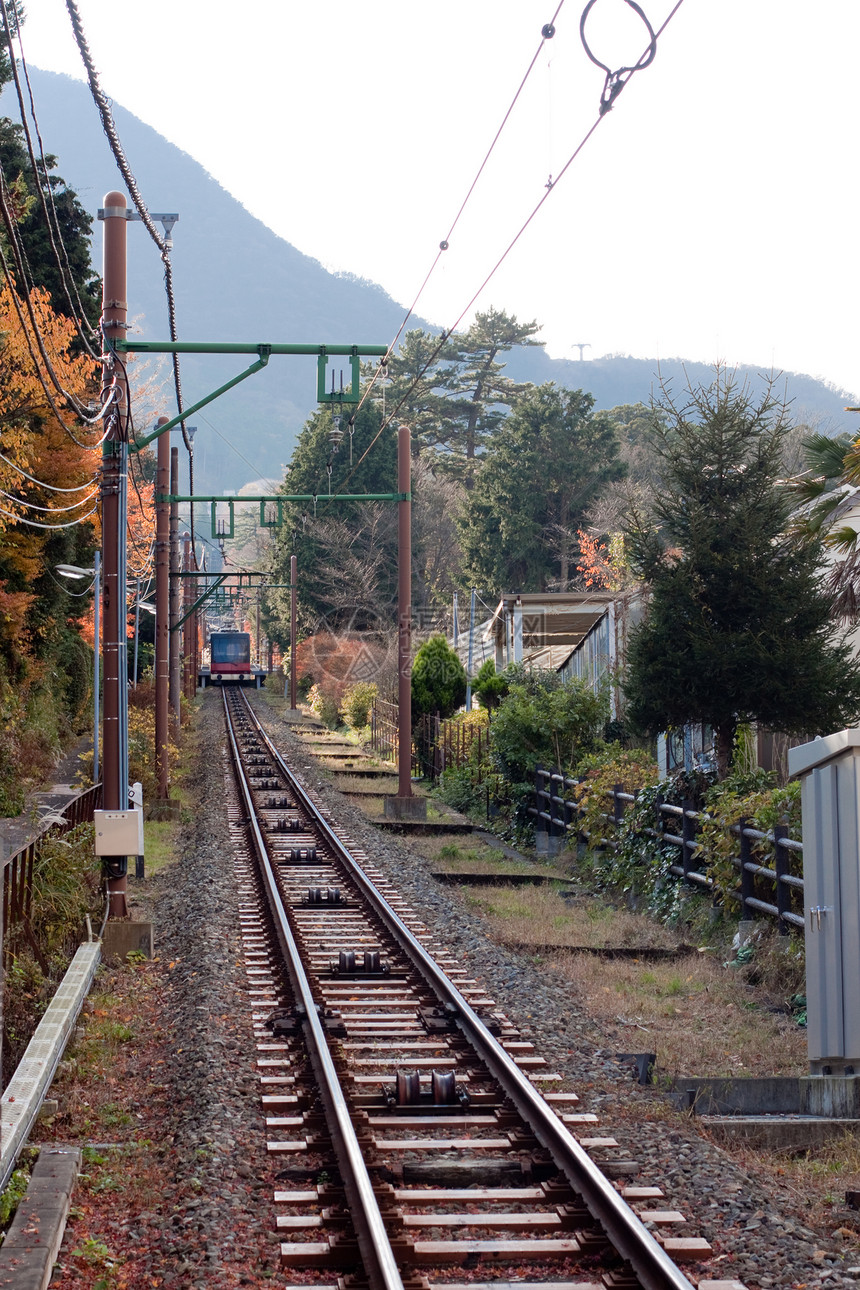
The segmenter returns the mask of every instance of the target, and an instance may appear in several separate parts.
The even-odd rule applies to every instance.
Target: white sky
[[[860,44],[860,4],[838,0],[686,0],[662,37],[654,64],[634,78],[479,301],[540,321],[552,357],[577,357],[573,342],[590,342],[589,357],[612,352],[756,364],[812,373],[860,395],[860,356],[856,324],[858,91],[851,58]],[[105,92],[190,154],[270,228],[327,266],[378,281],[397,301],[410,304],[530,61],[557,0],[404,0],[387,6],[346,0],[257,0],[245,9],[232,0],[186,0],[117,4],[115,0],[78,0]],[[556,26],[417,312],[444,327],[453,323],[596,116],[604,74],[586,59],[578,35],[583,0],[565,0]],[[83,78],[63,0],[29,0],[23,36],[29,62]],[[643,26],[621,0],[596,0],[586,29],[593,48],[612,67],[635,61],[646,44]],[[656,29],[670,11],[673,0],[641,0]]]

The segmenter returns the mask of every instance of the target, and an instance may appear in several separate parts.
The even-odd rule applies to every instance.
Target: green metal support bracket
[[[321,503],[340,501],[375,501],[396,502],[412,500],[411,492],[390,492],[388,493],[334,494],[330,496],[326,494],[308,494],[294,495],[288,494],[266,495],[190,495],[156,494],[156,502],[181,503],[187,502],[216,504],[222,501],[234,505],[241,503]]]
[[[335,403],[356,404],[360,399],[360,359],[357,349],[350,355],[351,375],[351,383],[348,389],[334,390],[334,382],[332,378],[332,388],[327,392],[326,387],[326,380],[328,359],[329,355],[325,351],[318,356],[318,385],[317,402],[335,404]]]
[[[235,523],[234,502],[233,498],[223,498],[217,499],[211,498],[211,535],[213,539],[232,539],[235,535]],[[228,503],[229,525],[229,530],[219,530],[217,526],[219,522],[217,518],[217,506],[219,501]]]
[[[201,595],[179,620],[169,628],[171,632],[178,630],[200,605],[206,601],[226,580],[231,575],[227,574],[218,575],[216,582]]]
[[[259,523],[261,528],[278,528],[282,527],[284,522],[283,511],[283,499],[279,498],[260,501]],[[275,510],[275,514],[273,520],[268,518],[268,508],[274,504]]]
[[[160,436],[168,432],[224,393],[249,377],[263,369],[268,364],[270,347],[259,346],[260,359],[247,369],[221,386],[212,393],[200,400],[149,435],[129,445],[129,451],[135,453],[139,452]]]

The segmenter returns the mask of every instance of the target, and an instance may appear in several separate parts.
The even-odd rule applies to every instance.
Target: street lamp
[[[55,566],[56,571],[64,577],[74,579],[94,576],[94,696],[93,770],[93,783],[98,784],[100,767],[99,763],[100,687],[100,594],[101,572],[101,551],[95,551],[93,568],[83,568],[72,565],[61,564]]]

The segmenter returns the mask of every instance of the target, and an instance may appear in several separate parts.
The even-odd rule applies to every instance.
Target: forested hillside
[[[189,156],[117,104],[112,105],[118,128],[151,210],[179,212],[174,252],[179,334],[186,340],[304,341],[388,344],[401,324],[405,308],[373,283],[330,273],[253,217]],[[195,472],[201,489],[213,491],[263,477],[280,478],[304,422],[315,406],[315,374],[313,360],[282,359],[199,414]],[[33,85],[45,138],[62,159],[62,171],[93,216],[106,193],[120,181],[85,84],[53,73],[33,72]],[[514,347],[508,356],[506,374],[516,382],[555,383],[592,394],[597,409],[648,401],[658,373],[657,359],[610,355],[583,362],[550,359],[540,347]],[[161,265],[153,247],[139,226],[129,234],[129,302],[144,337],[164,338],[167,333]],[[810,377],[788,374],[788,393],[801,419],[823,418],[830,430],[853,428],[843,412],[844,394]],[[189,403],[239,371],[235,359],[188,357],[183,364],[183,388]],[[660,372],[680,385],[708,380],[708,366],[668,355],[659,365]],[[438,332],[442,327],[415,317],[410,326]],[[488,298],[480,307],[504,309],[504,301]],[[7,89],[3,109],[14,115]]]

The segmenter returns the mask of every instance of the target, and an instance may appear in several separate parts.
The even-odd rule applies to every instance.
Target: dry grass
[[[768,1177],[798,1210],[805,1211],[805,1221],[809,1227],[837,1231],[845,1244],[846,1252],[860,1250],[860,1213],[846,1208],[845,1195],[847,1191],[860,1189],[860,1139],[855,1135],[848,1133],[819,1147],[815,1151],[796,1156],[737,1147],[728,1148],[728,1152],[739,1165],[750,1173]]]
[[[634,959],[605,960],[588,954],[561,956],[553,965],[595,1019],[625,1048],[657,1052],[657,1076],[672,1077],[679,1075],[732,1076],[800,1075],[807,1072],[806,1035],[789,1013],[772,1011],[786,1006],[787,998],[774,999],[770,992],[747,984],[737,969],[728,969],[712,953],[692,953],[677,959],[646,962]]]
[[[334,788],[345,794],[356,793],[364,793],[369,789],[375,790],[377,794],[381,792],[395,792],[397,787],[397,778],[381,770],[378,776],[367,776],[353,777],[346,775],[333,775],[331,783]]]
[[[371,819],[383,818],[384,812],[384,795],[377,796],[363,796],[352,799],[355,805],[366,815]],[[427,813],[427,821],[432,822],[442,822],[460,818],[433,800],[428,800]]]
[[[486,918],[495,940],[522,945],[533,945],[536,951],[547,945],[587,946],[596,948],[613,947],[656,947],[670,949],[678,945],[680,938],[667,928],[644,916],[578,897],[574,899],[562,896],[558,889],[545,887],[512,889],[478,887],[471,890],[467,898],[474,910]]]
[[[761,942],[753,962],[743,967],[727,967],[725,947],[683,948],[680,935],[647,917],[588,898],[565,899],[557,889],[546,887],[471,887],[459,897],[486,922],[489,935],[500,943],[533,946],[537,956],[543,946],[679,950],[672,958],[629,957],[613,959],[592,953],[547,953],[544,960],[558,976],[561,985],[598,1024],[618,1051],[656,1051],[658,1075],[752,1076],[805,1074],[807,1067],[805,1031],[796,1024],[789,1007],[790,996],[803,991],[803,977],[797,958],[778,947],[775,938]]]

